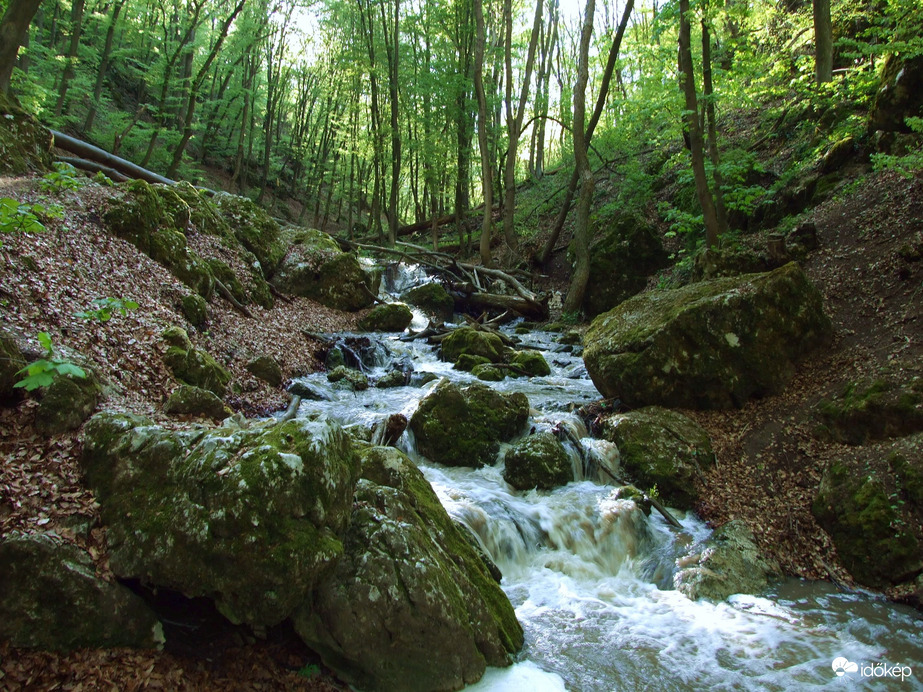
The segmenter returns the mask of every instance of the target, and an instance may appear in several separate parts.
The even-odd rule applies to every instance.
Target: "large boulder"
[[[505,454],[504,479],[513,487],[520,490],[539,489],[548,490],[564,485],[573,480],[573,468],[566,450],[554,434],[546,431],[527,436],[513,445]]]
[[[440,283],[430,282],[410,289],[401,295],[401,300],[406,303],[417,307],[427,313],[431,318],[441,322],[451,319],[454,311],[454,300]]]
[[[475,383],[462,388],[444,379],[423,399],[411,418],[410,424],[419,452],[433,461],[450,466],[466,466],[476,468],[494,463],[501,442],[509,441],[523,432],[529,413],[529,402],[523,393],[502,394],[483,384]]]
[[[614,218],[599,222],[608,228],[590,248],[590,273],[583,304],[584,310],[588,317],[593,317],[611,309],[645,288],[649,276],[669,263],[668,256],[654,227],[647,221],[633,214],[619,214]]]
[[[780,574],[779,565],[761,555],[748,526],[742,520],[732,520],[718,529],[701,544],[694,546],[688,554],[676,562],[680,568],[674,576],[674,587],[692,600],[703,599],[721,601],[736,593],[758,594],[766,590],[772,579]]]
[[[359,329],[366,331],[397,332],[403,332],[411,323],[413,319],[413,314],[410,308],[402,303],[387,303],[375,306],[369,313],[359,320],[358,325]]]
[[[603,419],[600,437],[615,443],[619,451],[621,466],[639,486],[650,489],[656,486],[658,492],[667,504],[682,509],[692,509],[697,501],[699,488],[705,471],[714,465],[715,457],[707,432],[693,420],[677,412],[658,407],[648,407],[642,409],[608,416]]]
[[[0,638],[14,646],[64,651],[85,647],[154,647],[163,642],[161,625],[142,599],[120,584],[103,581],[95,575],[95,566],[87,553],[51,534],[29,535],[14,533],[0,539]]]
[[[920,517],[923,513],[923,432],[892,443],[840,455],[825,469],[813,506],[813,512],[819,523],[831,536],[842,564],[858,582],[876,588],[885,588],[911,579],[923,569],[923,554],[920,530]]]
[[[271,278],[278,268],[286,251],[286,247],[279,224],[263,209],[248,198],[220,192],[212,200],[223,220],[228,224],[237,240],[250,252],[254,255],[259,263],[262,275]]]
[[[197,387],[183,384],[173,391],[165,402],[163,408],[164,413],[176,415],[205,416],[219,421],[233,414],[232,410],[226,406],[220,398],[210,391]]]
[[[0,328],[0,403],[17,399],[17,389],[13,386],[24,377],[20,372],[27,364],[16,339],[12,334]]]
[[[618,398],[633,408],[653,404],[670,407],[711,408],[741,406],[751,397],[778,393],[790,380],[797,359],[829,341],[832,327],[823,311],[821,295],[794,262],[771,272],[701,282],[673,290],[653,291],[632,298],[594,320],[585,337],[584,361],[596,388],[607,398]]]
[[[252,359],[246,363],[245,367],[252,375],[274,387],[280,386],[284,379],[283,373],[280,365],[273,357],[266,355],[262,355]]]
[[[227,385],[231,378],[230,373],[205,351],[194,348],[185,331],[176,327],[166,329],[162,336],[168,348],[164,356],[164,362],[178,380],[186,384],[207,390],[221,398],[225,395]]]
[[[36,411],[35,424],[38,431],[46,435],[54,435],[76,429],[92,414],[100,400],[102,393],[100,382],[91,368],[83,367],[85,377],[66,375],[56,377],[48,387],[43,390],[42,398]]]
[[[452,331],[441,343],[442,359],[447,362],[457,363],[462,355],[482,357],[493,363],[503,362],[511,355],[512,351],[497,334],[468,327],[462,327]]]
[[[457,690],[480,679],[486,666],[506,666],[523,644],[523,633],[508,600],[485,564],[447,513],[423,475],[405,455],[392,447],[372,447],[364,453],[362,480],[358,482],[344,557],[316,590],[311,602],[298,610],[293,620],[298,633],[339,676],[362,689],[385,691],[416,690]]]
[[[551,374],[551,369],[544,357],[539,351],[521,351],[515,353],[510,360],[510,364],[530,377],[534,376],[543,377]]]
[[[23,175],[32,172],[44,172],[51,169],[53,160],[52,154],[53,140],[51,133],[32,116],[24,111],[10,95],[0,93],[0,174]]]
[[[329,235],[313,229],[301,229],[287,235],[289,249],[271,282],[279,291],[310,298],[334,309],[355,311],[372,305],[377,288],[370,274],[365,271],[354,254],[342,252],[337,244]]]
[[[263,626],[275,625],[289,617],[343,554],[343,539],[349,520],[360,463],[348,437],[336,423],[301,419],[243,429],[231,426],[215,429],[168,430],[140,417],[106,412],[96,415],[86,426],[82,464],[88,484],[98,499],[103,522],[107,525],[111,567],[117,576],[176,590],[190,597],[204,596],[214,599],[219,610],[232,622]]]
[[[907,117],[923,117],[923,56],[911,52],[905,55],[893,54],[886,58],[882,72],[880,87],[875,97],[869,117],[869,131],[881,130],[886,131],[907,132],[911,131],[906,122]]]

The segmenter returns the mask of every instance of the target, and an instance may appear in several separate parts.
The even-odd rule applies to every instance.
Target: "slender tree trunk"
[[[709,157],[712,163],[714,187],[713,192],[719,234],[723,234],[727,229],[727,215],[722,193],[723,179],[720,167],[720,158],[717,140],[717,133],[715,99],[712,80],[711,39],[707,16],[703,15],[702,24],[703,97],[705,101],[705,109],[707,128],[707,145]],[[705,6],[707,13],[707,0]]]
[[[71,12],[71,37],[68,51],[65,61],[65,66],[59,86],[59,92],[55,110],[55,117],[60,117],[63,112],[69,85],[75,74],[75,68],[82,29],[85,0],[74,0]]]
[[[18,52],[25,39],[31,22],[42,0],[11,0],[0,22],[0,93],[5,95],[9,93],[10,81]]]
[[[812,0],[815,40],[815,64],[816,82],[820,84],[832,81],[833,51],[833,45],[830,0]]]
[[[399,190],[401,159],[401,138],[399,126],[399,111],[398,70],[399,48],[399,10],[400,0],[394,0],[392,24],[390,34],[390,40],[388,40],[388,28],[384,13],[384,4],[382,4],[382,20],[383,32],[386,37],[386,53],[389,69],[389,86],[391,141],[391,181],[388,216],[389,226],[389,244],[393,245],[397,238],[397,229],[399,225]]]
[[[481,159],[482,187],[484,202],[481,237],[479,250],[482,264],[489,267],[492,262],[490,249],[491,239],[493,187],[490,148],[488,136],[489,125],[486,96],[483,77],[483,68],[486,38],[486,31],[483,13],[482,0],[473,0],[476,28],[474,71],[474,81],[478,110],[478,140]]]
[[[587,0],[579,45],[577,79],[574,90],[573,144],[575,157],[575,172],[580,183],[580,192],[573,236],[575,263],[570,285],[562,307],[565,312],[576,312],[581,308],[589,276],[589,260],[588,237],[589,213],[595,187],[595,180],[589,165],[585,125],[586,107],[586,90],[588,79],[589,47],[592,35],[595,10],[595,0]]]
[[[698,198],[702,208],[706,234],[706,245],[709,249],[717,243],[720,230],[713,198],[708,184],[705,166],[703,137],[699,121],[698,103],[694,77],[691,47],[691,29],[689,17],[690,11],[689,0],[680,0],[679,60],[681,71],[682,86],[685,102],[684,120],[689,139],[695,185]]]
[[[89,110],[83,126],[83,132],[88,135],[92,129],[99,104],[101,99],[103,86],[107,72],[113,44],[116,27],[122,8],[127,0],[116,0],[113,6],[112,13],[106,35],[103,51],[101,56],[99,69],[94,87],[93,96]]]

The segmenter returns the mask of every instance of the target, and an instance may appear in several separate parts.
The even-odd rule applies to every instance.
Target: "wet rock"
[[[842,455],[833,461],[824,472],[812,509],[819,523],[832,537],[842,564],[858,582],[876,588],[883,588],[912,579],[923,567],[918,517],[923,510],[923,434],[919,433],[893,443]]]
[[[62,651],[70,651],[78,648],[129,647],[152,648],[163,642],[161,624],[141,599],[124,586],[99,579],[95,574],[95,567],[88,554],[50,534],[28,535],[13,532],[0,539],[0,638],[14,646]]]
[[[334,309],[355,311],[372,305],[377,291],[374,280],[362,267],[354,254],[342,252],[336,242],[327,234],[312,229],[298,229],[298,231],[286,234],[290,249],[270,282],[280,291],[310,298]]]
[[[316,590],[311,604],[298,610],[293,620],[298,633],[340,677],[361,688],[380,690],[453,690],[474,682],[482,676],[486,666],[506,666],[523,644],[523,633],[508,600],[486,567],[442,506],[428,482],[405,455],[390,447],[375,447],[364,452],[362,479],[358,482],[344,557],[331,575]]]
[[[13,386],[24,377],[20,372],[27,364],[25,359],[16,340],[12,334],[0,328],[0,403],[17,400],[20,392]]]
[[[506,378],[507,370],[499,368],[489,363],[480,363],[476,365],[471,369],[471,373],[480,380],[485,381],[497,382],[502,381]]]
[[[462,388],[444,379],[423,399],[411,418],[410,427],[415,437],[419,452],[435,462],[452,466],[466,466],[475,468],[494,463],[500,442],[509,441],[522,432],[529,415],[529,403],[523,393],[502,394],[479,382]]]
[[[363,391],[369,388],[368,376],[358,371],[341,365],[337,367],[332,371],[328,373],[327,378],[329,382],[336,383],[348,389],[356,391]]]
[[[309,384],[303,381],[296,380],[288,386],[287,390],[290,394],[300,396],[305,400],[320,401],[325,401],[330,400],[330,396]]]
[[[343,553],[342,539],[348,523],[360,463],[349,439],[337,424],[323,420],[294,419],[280,424],[241,428],[234,426],[213,429],[167,430],[140,417],[101,412],[87,424],[82,462],[88,484],[98,497],[102,519],[107,526],[112,570],[119,576],[179,591],[190,597],[202,596],[214,599],[219,610],[232,622],[271,626],[290,616]]]
[[[208,317],[208,305],[204,298],[196,294],[188,294],[181,299],[181,309],[184,316],[193,327],[200,328],[206,324]]]
[[[265,356],[259,356],[249,361],[245,366],[248,372],[274,387],[280,386],[284,378],[280,365],[273,357]]]
[[[401,300],[422,310],[438,322],[450,320],[454,312],[454,300],[440,283],[431,282],[412,288],[401,295]]]
[[[698,492],[704,472],[715,464],[715,457],[708,435],[704,429],[693,420],[677,412],[657,407],[648,407],[634,411],[606,416],[601,421],[600,437],[615,443],[619,451],[621,466],[637,484],[648,489],[655,487],[666,504],[682,509],[692,509],[697,502]]]
[[[268,278],[273,276],[285,255],[286,249],[279,224],[269,216],[267,212],[248,198],[234,195],[224,192],[219,192],[213,197],[212,201],[221,216],[231,229],[235,237],[248,251],[254,255],[259,263],[262,275]]]
[[[44,389],[35,417],[36,430],[46,435],[55,435],[78,428],[87,420],[96,408],[102,396],[102,387],[92,368],[83,366],[85,377],[66,375],[56,377],[50,385]]]
[[[181,385],[172,392],[164,404],[163,409],[165,413],[173,415],[181,415],[204,416],[216,421],[220,421],[234,413],[224,402],[211,391],[188,385]]]
[[[490,365],[493,363],[487,358],[482,356],[465,353],[461,353],[455,362],[453,369],[469,372],[472,372],[479,367],[485,365]]]
[[[692,600],[703,599],[721,601],[736,593],[757,594],[768,588],[771,579],[781,573],[778,565],[762,556],[747,525],[742,520],[732,520],[717,530],[702,544],[697,546],[686,556],[677,561],[679,570],[674,576],[674,587]]]
[[[447,362],[456,363],[463,354],[485,358],[490,362],[495,363],[503,362],[511,350],[504,344],[502,339],[496,334],[467,327],[461,327],[450,333],[442,342],[442,359]]]
[[[551,375],[550,367],[542,354],[537,351],[520,351],[511,357],[510,364],[521,370],[525,371],[530,377],[535,376],[541,377]]]
[[[815,412],[823,427],[821,432],[837,441],[859,446],[870,441],[902,436],[923,430],[923,375],[904,370],[890,373],[882,373],[881,377],[849,383],[839,394],[818,404]]]
[[[568,330],[560,335],[556,340],[559,343],[563,345],[582,345],[583,341],[583,336],[579,331],[573,330]]]
[[[389,388],[405,386],[410,382],[410,374],[399,370],[391,370],[380,378],[376,383],[376,388]]]
[[[571,461],[565,449],[555,435],[549,432],[540,432],[524,438],[513,445],[505,454],[504,479],[517,490],[539,489],[548,490],[564,485],[573,480],[573,471]]]
[[[425,371],[423,372],[416,372],[411,375],[410,386],[421,387],[440,378],[434,372]]]
[[[593,244],[590,250],[590,275],[583,305],[586,315],[592,317],[611,309],[644,288],[650,275],[668,264],[669,260],[658,235],[652,225],[640,217],[632,214],[620,213],[613,218],[600,221],[607,229],[598,241]]]
[[[413,319],[413,314],[409,307],[402,303],[377,304],[366,316],[359,320],[358,327],[364,331],[397,332],[402,332],[409,326]]]
[[[615,309],[596,318],[585,336],[584,361],[595,386],[606,397],[617,397],[633,408],[653,404],[671,407],[710,408],[742,406],[749,398],[779,393],[793,375],[795,360],[830,341],[832,327],[823,311],[821,295],[794,262],[772,272],[701,282],[672,290],[654,291],[631,298]]]
[[[223,397],[226,392],[226,386],[231,378],[230,373],[206,352],[193,347],[184,330],[173,327],[165,331],[162,337],[169,347],[164,356],[164,362],[178,380],[184,383],[210,391],[219,397]]]

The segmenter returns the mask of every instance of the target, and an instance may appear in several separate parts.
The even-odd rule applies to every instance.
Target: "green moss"
[[[226,387],[231,378],[230,373],[206,352],[194,348],[186,350],[177,346],[170,346],[164,356],[164,362],[173,373],[176,378],[187,384],[210,391],[219,397],[223,397],[226,392]]]
[[[402,303],[378,304],[365,316],[358,323],[359,329],[366,331],[399,332],[403,332],[412,322],[413,314],[409,307]]]
[[[489,363],[480,363],[471,369],[472,374],[480,380],[496,382],[503,381],[506,377],[506,371]],[[461,363],[465,356],[458,362]]]
[[[573,472],[571,462],[564,447],[552,433],[542,432],[523,438],[505,453],[504,479],[516,489],[525,490],[536,488],[547,490],[564,485],[573,480]]]
[[[865,444],[869,441],[903,436],[923,429],[923,394],[913,387],[918,380],[913,377],[912,372],[897,368],[894,374],[847,384],[839,395],[818,403],[815,412],[827,434],[835,440],[855,445]]]
[[[523,351],[515,354],[511,360],[511,364],[524,371],[530,376],[547,376],[551,374],[550,367],[540,352],[534,351]]]
[[[183,314],[187,320],[193,327],[200,328],[207,322],[208,316],[208,303],[200,295],[194,294],[187,294],[181,300],[181,309]]]
[[[44,172],[52,169],[52,137],[49,131],[38,123],[36,119],[25,112],[11,96],[0,93],[0,173],[7,173],[15,175],[21,175],[33,172]]]
[[[454,310],[454,300],[440,283],[431,282],[410,289],[401,296],[401,300],[411,305],[418,307],[439,319],[450,319]]]
[[[335,383],[340,383],[346,386],[346,388],[357,391],[365,391],[369,386],[367,375],[342,365],[341,364],[328,373],[327,377],[328,381]]]
[[[249,298],[247,293],[234,271],[223,261],[216,259],[210,259],[207,263],[210,270],[217,279],[221,281],[238,302],[245,304],[249,303]]]
[[[286,251],[281,235],[280,226],[265,211],[249,199],[220,192],[214,197],[213,201],[221,217],[229,225],[238,241],[258,259],[264,276],[271,277],[279,266]]]
[[[498,335],[490,332],[479,331],[469,327],[461,327],[451,332],[441,343],[443,361],[456,363],[462,354],[478,356],[485,358],[489,361],[495,363],[503,362],[510,349],[506,346]]]
[[[45,390],[35,416],[36,429],[46,435],[54,435],[78,428],[94,411],[101,397],[102,388],[93,370],[84,366],[86,377],[80,378],[68,375],[56,377],[52,383]]]
[[[186,331],[180,327],[172,326],[163,331],[160,338],[168,345],[185,351],[192,350],[193,346]]]
[[[213,393],[201,388],[188,385],[182,385],[171,393],[163,407],[164,412],[168,414],[203,416],[219,421],[232,415],[233,411],[225,405],[223,401]]]
[[[260,356],[249,361],[245,366],[248,371],[256,377],[266,382],[272,386],[277,387],[281,385],[283,380],[283,374],[280,366],[276,360],[269,356]]]
[[[487,365],[491,364],[491,360],[483,356],[465,353],[461,353],[455,362],[453,369],[469,372],[473,373],[476,368],[483,365]]]

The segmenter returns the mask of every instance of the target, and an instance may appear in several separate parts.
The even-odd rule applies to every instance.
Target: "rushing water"
[[[503,585],[525,630],[526,642],[519,663],[507,669],[491,669],[471,690],[658,690],[784,690],[826,687],[841,689],[923,689],[923,637],[919,613],[869,594],[841,593],[829,584],[787,580],[763,595],[735,595],[723,602],[691,601],[671,587],[677,560],[711,533],[693,513],[678,513],[683,529],[673,529],[658,515],[645,516],[632,502],[614,499],[611,487],[597,482],[573,453],[576,481],[550,492],[512,490],[502,478],[502,462],[479,470],[441,467],[418,455],[408,430],[399,444],[418,464],[451,515],[472,529],[503,573]],[[491,385],[502,391],[521,391],[527,395],[533,410],[531,425],[542,430],[562,420],[577,432],[586,456],[602,464],[617,465],[617,450],[603,441],[590,439],[570,409],[598,397],[579,356],[562,351],[550,334],[532,333],[521,337],[524,345],[542,350],[553,371],[547,378],[511,378]],[[370,427],[392,413],[412,414],[421,398],[436,384],[349,392],[330,386],[322,373],[304,378],[326,401],[304,401],[301,413],[322,412],[346,425],[359,424]],[[475,379],[438,360],[432,347],[391,337],[356,354],[373,382],[396,363],[412,367],[416,378],[426,371],[464,384]],[[394,272],[386,286],[403,291],[424,275],[419,272]],[[841,656],[859,667],[838,677],[831,664]],[[418,315],[414,327],[421,328],[426,320]]]

